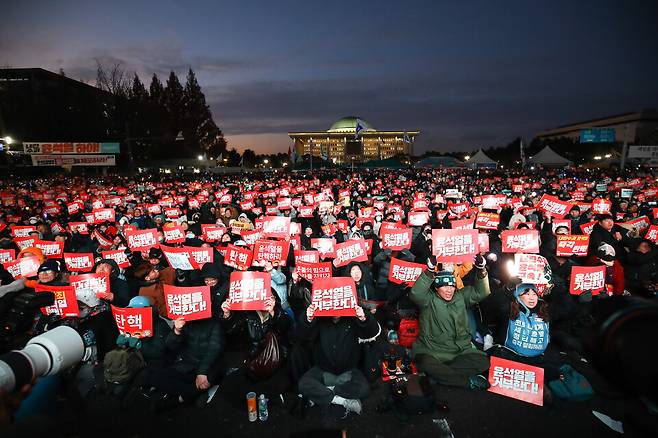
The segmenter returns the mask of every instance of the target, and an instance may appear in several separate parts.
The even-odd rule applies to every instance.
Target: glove
[[[439,263],[436,261],[436,257],[433,255],[432,255],[428,258],[427,262],[427,266],[430,271],[435,272],[437,271]]]
[[[482,254],[477,254],[475,257],[474,264],[475,268],[482,270],[483,269],[486,267],[486,258],[481,255]]]

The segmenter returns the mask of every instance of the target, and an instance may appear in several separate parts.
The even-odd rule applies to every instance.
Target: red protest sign
[[[316,207],[312,206],[300,206],[298,210],[297,218],[298,217],[305,218],[309,218],[313,217],[314,208]]]
[[[78,305],[73,287],[69,286],[50,286],[38,284],[34,287],[35,292],[39,293],[44,292],[53,292],[55,300],[53,305],[41,308],[42,313],[46,315],[56,314],[62,317],[76,317],[80,314]]]
[[[67,270],[71,272],[89,272],[92,270],[94,263],[94,258],[93,253],[64,253],[64,259],[65,265]]]
[[[186,234],[182,226],[168,226],[163,228],[163,233],[165,242],[170,243],[181,243],[185,242],[186,238]]]
[[[501,233],[502,247],[502,251],[505,253],[539,253],[539,234],[538,230],[526,230],[522,229],[520,230],[506,230]]]
[[[432,250],[438,261],[443,262],[472,262],[478,250],[478,234],[477,230],[470,229],[464,230],[442,229],[432,229]]]
[[[475,227],[479,229],[490,229],[494,230],[497,229],[500,223],[500,215],[496,213],[479,212],[476,219]]]
[[[556,256],[566,257],[574,255],[577,256],[587,256],[589,243],[589,235],[557,235]]]
[[[164,284],[164,295],[167,311],[167,318],[174,320],[182,318],[186,321],[192,321],[211,317],[210,287],[206,286],[180,287]]]
[[[645,235],[645,238],[651,241],[655,244],[658,243],[658,225],[651,225],[647,231]]]
[[[17,238],[28,237],[30,232],[32,232],[36,231],[36,226],[20,226],[10,225],[10,228],[12,236]]]
[[[251,266],[252,260],[252,250],[248,248],[235,246],[236,245],[229,244],[226,248],[226,253],[224,259],[224,264],[239,270],[247,270]]]
[[[202,239],[207,242],[211,242],[220,241],[222,236],[226,232],[226,228],[212,225],[202,224]]]
[[[248,245],[253,246],[257,240],[259,240],[261,236],[261,234],[260,230],[243,230],[239,233],[241,237]]]
[[[212,248],[208,247],[191,247],[185,246],[182,248],[190,253],[192,263],[195,269],[200,269],[204,264],[208,263],[212,263],[214,260],[214,254]]]
[[[336,245],[336,251],[335,261],[336,267],[341,267],[353,262],[363,262],[368,260],[366,245],[364,239],[351,239],[347,241]]]
[[[99,224],[107,221],[110,222],[115,222],[115,210],[112,208],[100,208],[92,210],[93,220],[93,224]]]
[[[16,245],[21,251],[26,248],[33,247],[34,247],[35,243],[38,239],[35,237],[25,236],[27,237],[15,237],[13,240]]]
[[[319,278],[332,278],[332,263],[328,262],[308,263],[309,262],[298,261],[296,265],[295,271],[303,278],[309,281],[313,282],[314,279]]]
[[[474,223],[473,219],[462,219],[460,220],[452,220],[450,221],[451,229],[456,230],[460,230],[473,229]]]
[[[124,250],[109,250],[107,251],[102,251],[101,256],[105,259],[110,259],[115,261],[120,268],[126,268],[130,266],[130,262],[127,255],[126,255]]]
[[[87,297],[91,298],[94,297],[108,300],[110,291],[109,276],[107,273],[86,273],[88,274],[74,275],[70,275],[69,280],[70,284],[73,288],[77,297]],[[92,301],[90,298],[84,302]]]
[[[408,215],[407,222],[409,226],[422,226],[429,222],[429,211],[410,211]]]
[[[593,221],[583,224],[580,225],[580,228],[583,233],[588,235],[591,234],[592,231],[594,226],[597,222],[598,221]]]
[[[69,222],[69,226],[72,233],[77,233],[82,234],[84,235],[89,234],[87,222]]]
[[[412,287],[425,268],[425,265],[411,262],[409,262],[392,257],[391,260],[388,277],[389,281],[396,284],[401,284],[405,283]]]
[[[15,250],[13,249],[1,249],[0,252],[0,263],[10,262],[11,261],[15,260]]]
[[[295,264],[300,262],[313,263],[319,263],[320,259],[320,255],[318,251],[314,250],[295,250],[294,253]]]
[[[463,216],[467,216],[469,212],[470,208],[468,204],[469,203],[464,202],[460,203],[452,203],[448,202],[448,207],[449,213],[453,216],[461,217]]]
[[[34,242],[34,246],[42,251],[43,255],[49,258],[58,259],[62,257],[64,246],[64,242],[45,241],[41,240],[37,240]]]
[[[318,278],[313,281],[312,288],[312,301],[311,305],[315,307],[314,316],[318,317],[329,316],[355,316],[357,303],[356,287],[354,282],[351,278],[345,277],[335,277],[331,278]]]
[[[482,196],[482,208],[485,209],[496,210],[503,206],[507,203],[507,199],[506,195],[502,194],[498,194],[496,195],[486,195]]]
[[[288,241],[259,240],[254,243],[252,266],[264,266],[264,261],[269,261],[276,265],[285,267],[289,251],[290,245]]]
[[[412,234],[412,230],[408,228],[404,229],[389,229],[381,231],[381,239],[382,249],[400,250],[409,249],[411,246]]]
[[[271,276],[269,273],[244,271],[235,271],[230,274],[229,296],[228,300],[230,310],[264,310],[266,301],[271,297]]]
[[[137,338],[142,338],[151,337],[153,334],[153,324],[151,307],[141,308],[121,308],[111,305],[111,310],[119,331],[122,334]]]
[[[593,295],[598,295],[605,287],[605,276],[606,266],[589,267],[576,266],[572,267],[570,286],[570,294],[579,295],[586,291],[591,291]]]
[[[153,228],[148,230],[132,231],[126,232],[126,238],[129,248],[133,251],[140,251],[144,252],[149,250],[150,248],[158,246],[157,229]]]
[[[489,378],[490,387],[487,391],[540,406],[543,406],[544,376],[544,370],[541,368],[492,356],[490,365]]]
[[[592,214],[610,214],[612,205],[612,201],[602,198],[596,198],[592,203]]]
[[[270,217],[266,217],[263,219],[261,232],[263,237],[270,237],[280,239],[287,239],[290,234],[290,223],[291,221],[289,217],[281,216],[272,216]]]
[[[514,255],[515,262],[516,276],[520,279],[522,283],[541,284],[545,284],[544,272],[545,268],[548,263],[546,259],[543,256],[535,254],[520,254],[518,253]]]
[[[336,257],[336,240],[333,238],[311,238],[311,246],[318,250],[321,258],[332,258]]]
[[[562,219],[568,214],[572,207],[571,203],[559,200],[557,197],[549,195],[544,194],[540,200],[537,206],[538,209],[547,213],[556,218]]]
[[[4,268],[12,275],[14,279],[27,278],[36,276],[40,264],[39,260],[35,257],[25,257],[23,258],[3,263]]]

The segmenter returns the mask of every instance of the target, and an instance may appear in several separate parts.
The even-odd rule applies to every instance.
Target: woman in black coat
[[[288,332],[292,322],[289,316],[281,307],[276,292],[272,291],[272,295],[266,302],[264,310],[256,311],[230,312],[228,300],[222,304],[223,319],[241,318],[241,322],[245,325],[245,334],[247,338],[247,351],[243,352],[246,357],[240,367],[229,372],[222,382],[222,391],[230,402],[241,409],[244,404],[244,397],[247,392],[253,391],[259,394],[264,394],[269,399],[277,398],[291,387],[291,383],[286,365],[288,346]]]

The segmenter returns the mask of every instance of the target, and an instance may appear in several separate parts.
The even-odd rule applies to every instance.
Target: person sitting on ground
[[[314,341],[313,361],[315,365],[301,377],[298,383],[298,389],[301,394],[322,407],[327,407],[331,404],[341,405],[349,412],[360,414],[362,410],[361,399],[367,397],[370,391],[369,384],[362,372],[358,369],[361,353],[360,339],[373,339],[379,335],[381,328],[372,315],[357,305],[356,310],[356,317],[315,317],[315,306],[310,304],[301,320],[299,326],[299,337],[303,340]]]
[[[489,368],[489,361],[486,354],[476,348],[471,341],[467,312],[467,308],[481,301],[490,294],[485,258],[478,254],[474,266],[477,271],[474,285],[465,287],[457,292],[455,278],[452,272],[445,271],[435,272],[436,264],[432,257],[428,262],[428,267],[418,279],[411,290],[410,297],[420,310],[419,325],[419,338],[413,343],[412,351],[419,370],[423,371],[440,384],[475,389],[486,389],[488,385],[487,379],[480,374]]]

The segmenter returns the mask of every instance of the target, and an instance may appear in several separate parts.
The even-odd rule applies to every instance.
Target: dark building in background
[[[26,69],[0,69],[0,137],[10,136],[15,142],[63,141],[78,142],[93,141],[118,141],[122,136],[124,127],[114,126],[109,114],[116,100],[114,95],[79,81],[39,68]]]

